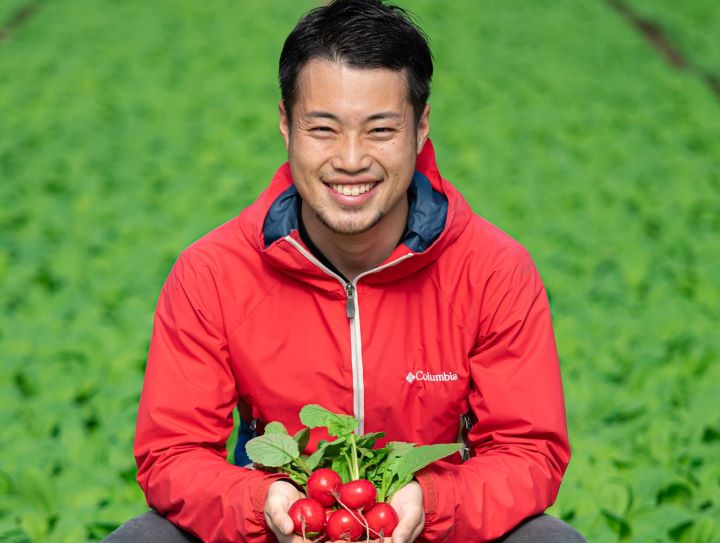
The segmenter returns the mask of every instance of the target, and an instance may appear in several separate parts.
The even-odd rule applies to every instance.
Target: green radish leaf
[[[368,470],[371,468],[377,469],[387,458],[389,453],[389,449],[385,448],[379,449],[373,449],[371,458],[364,462]]]
[[[389,442],[387,445],[388,452],[386,469],[393,473],[397,471],[396,468],[399,461],[407,452],[414,448],[415,444],[402,442]]]
[[[292,481],[301,486],[306,485],[308,479],[308,475],[304,472],[295,470],[288,467],[280,468],[280,470],[288,474]],[[302,459],[306,461],[306,457]]]
[[[451,444],[439,444],[414,447],[404,453],[397,464],[396,469],[399,479],[403,480],[433,462],[441,459],[462,449],[463,444],[459,443]]]
[[[300,419],[303,424],[310,428],[323,427],[327,427],[329,434],[333,436],[344,436],[353,432],[357,429],[358,423],[354,417],[347,415],[333,413],[321,406],[314,404],[310,404],[303,407],[300,412]]]
[[[358,422],[354,417],[348,415],[334,414],[327,422],[328,433],[332,436],[345,436],[357,430]]]
[[[299,450],[302,451],[307,447],[309,441],[310,435],[310,430],[307,428],[303,428],[296,433],[292,438],[297,442]]]
[[[390,456],[401,455],[408,451],[408,450],[413,448],[417,444],[413,443],[392,441],[387,443],[387,447],[391,454]]]
[[[288,432],[286,428],[281,422],[274,421],[269,423],[265,426],[264,434],[271,434],[275,433],[288,435]]]
[[[370,449],[362,448],[358,448],[358,459],[361,460],[365,458],[369,460],[366,461],[372,460],[370,459],[374,458],[375,454],[374,450]]]
[[[345,437],[339,437],[332,441],[320,441],[319,449],[325,450],[326,454],[332,456],[336,456],[340,454],[340,450],[349,447],[349,445]]]
[[[388,448],[383,448],[374,450],[374,457],[362,463],[365,473],[365,477],[371,481],[378,488],[380,488],[382,484],[382,476],[385,469],[384,463],[389,453]]]
[[[335,458],[341,456],[344,452],[348,450],[350,446],[345,437],[340,437],[333,441],[321,440],[318,446],[318,450],[312,454],[317,454],[320,458],[317,465],[313,469],[320,467],[330,467]]]
[[[367,469],[370,465],[375,455],[374,451],[370,449],[361,448],[357,448],[358,472],[359,478],[366,479],[367,477]]]
[[[291,480],[302,487],[304,487],[307,483],[308,478],[307,475],[301,474],[303,473],[294,472],[290,474],[289,475],[291,479]]]
[[[268,433],[249,440],[246,446],[246,452],[251,460],[256,463],[269,467],[277,467],[286,465],[299,457],[299,451],[297,443],[293,438],[288,435],[280,433]]]
[[[341,456],[333,457],[332,461],[331,468],[338,473],[344,484],[352,480],[352,475],[350,471],[350,468],[346,460]]]
[[[308,404],[302,408],[299,415],[302,424],[310,428],[323,427],[327,426],[328,419],[335,415],[323,407],[316,404]]]
[[[378,501],[387,501],[391,498],[390,490],[397,487],[398,480],[397,471],[397,466],[403,456],[415,446],[415,443],[399,442],[388,442],[384,448],[378,451],[383,451],[384,461],[375,468],[375,472],[371,479],[378,489]]]
[[[326,449],[322,448],[318,448],[314,453],[310,455],[306,461],[307,467],[311,470],[315,470],[323,459],[325,454]]]
[[[386,435],[385,432],[374,432],[365,434],[356,438],[356,442],[357,446],[365,448],[372,449],[376,443],[377,439],[384,437]]]

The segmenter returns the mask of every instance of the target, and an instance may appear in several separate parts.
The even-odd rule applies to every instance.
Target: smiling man
[[[391,498],[400,518],[391,542],[580,542],[585,540],[568,525],[542,513],[555,499],[569,456],[562,387],[547,298],[537,271],[524,248],[473,212],[458,191],[439,174],[430,140],[429,97],[433,63],[425,36],[402,10],[377,0],[337,0],[308,13],[288,36],[280,58],[280,129],[289,157],[253,205],[185,250],[174,266],[160,295],[138,416],[135,449],[140,484],[153,511],[120,527],[107,541],[302,542],[293,532],[288,509],[303,494],[282,475],[247,468],[242,446],[249,433],[260,432],[267,421],[281,421],[292,434],[301,428],[297,415],[304,404],[315,403],[358,419],[358,433],[384,431],[388,440],[428,444],[464,440],[467,452],[430,465]],[[236,407],[243,418],[235,466],[224,459]],[[313,433],[307,453],[325,436]]]
[[[429,129],[429,108],[426,104],[417,117],[409,100],[406,70],[353,68],[342,61],[318,57],[308,61],[298,75],[296,100],[290,107],[280,103],[280,129],[288,149],[290,172],[301,201],[301,219],[309,238],[317,248],[349,280],[381,264],[400,242],[408,220],[408,204],[407,191],[413,177],[417,155],[427,140]]]

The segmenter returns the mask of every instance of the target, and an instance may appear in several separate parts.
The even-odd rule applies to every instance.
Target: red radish
[[[390,504],[384,502],[376,503],[376,504],[368,510],[363,513],[365,519],[368,524],[371,536],[390,537],[399,522],[398,514]]]
[[[318,502],[310,498],[303,498],[294,502],[290,507],[288,513],[293,522],[295,534],[313,537],[320,534],[324,529],[326,521],[326,515],[324,507]]]
[[[377,491],[374,485],[369,480],[363,479],[357,479],[344,484],[338,489],[339,501],[349,509],[358,510],[363,510],[371,507],[376,503]]]
[[[334,505],[336,501],[335,495],[339,486],[342,485],[342,480],[338,473],[329,468],[321,468],[314,471],[310,476],[307,482],[307,495],[319,502],[326,507]]]
[[[331,541],[336,541],[340,540],[349,541],[357,541],[365,533],[365,528],[358,518],[354,514],[349,511],[344,509],[340,509],[332,513],[328,519],[325,529],[325,533]]]

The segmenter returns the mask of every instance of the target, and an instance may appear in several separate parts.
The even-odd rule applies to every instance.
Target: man
[[[359,421],[359,432],[386,431],[388,439],[427,444],[453,441],[465,430],[470,457],[464,463],[459,456],[431,465],[392,497],[401,521],[392,536],[393,543],[420,541],[583,541],[582,537],[561,521],[540,515],[554,500],[569,457],[562,389],[547,297],[531,259],[519,244],[476,215],[458,193],[438,172],[429,138],[429,87],[434,67],[425,37],[401,10],[376,0],[337,0],[306,15],[287,38],[280,60],[280,129],[290,157],[255,204],[184,251],[169,276],[159,300],[139,412],[135,447],[139,481],[154,512],[122,526],[108,541],[195,541],[232,541],[298,543],[287,510],[302,494],[282,476],[227,464],[225,452],[235,406],[258,425],[277,419],[292,432],[299,430],[298,412],[303,405],[316,402],[335,412],[352,413]],[[312,435],[311,450],[322,435]]]

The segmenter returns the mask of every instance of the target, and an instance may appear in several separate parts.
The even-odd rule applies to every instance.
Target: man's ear
[[[279,128],[285,143],[286,149],[290,148],[289,147],[290,120],[287,113],[284,102],[281,99],[278,104],[279,116]]]
[[[417,128],[416,132],[417,140],[417,151],[418,155],[422,150],[429,136],[430,125],[429,121],[430,109],[430,105],[426,104],[423,112],[417,122]]]

